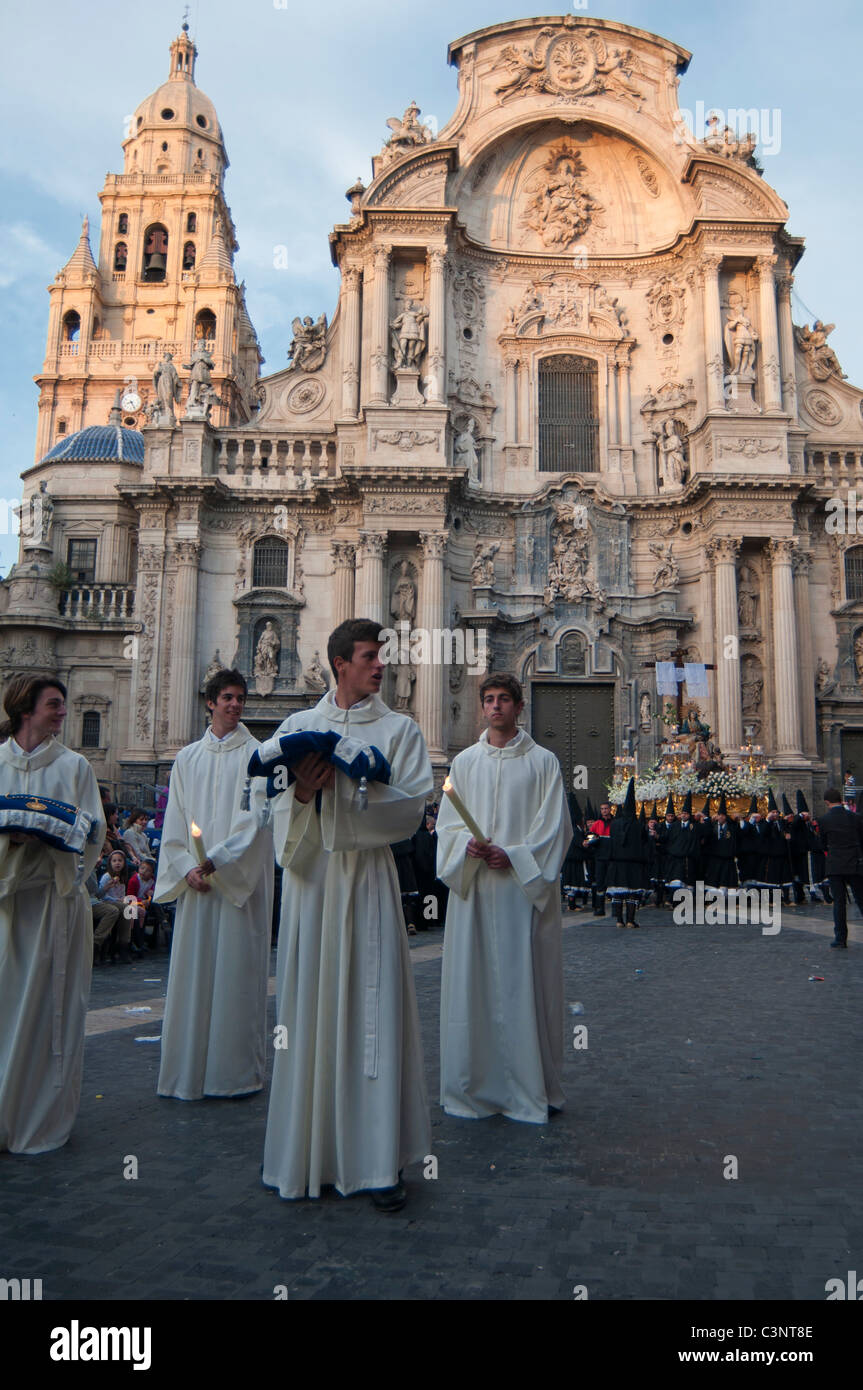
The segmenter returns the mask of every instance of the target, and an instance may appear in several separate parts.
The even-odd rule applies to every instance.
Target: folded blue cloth
[[[34,835],[55,849],[73,853],[82,853],[85,845],[92,836],[97,823],[90,814],[73,805],[58,800],[30,793],[0,796],[0,833],[8,834],[17,833]]]
[[[263,776],[267,778],[267,797],[276,795],[295,780],[291,767],[311,753],[318,753],[353,780],[389,782],[392,771],[388,762],[378,748],[351,737],[344,738],[333,732],[305,730],[294,733],[274,736],[253,753],[247,768],[249,777]],[[287,780],[283,774],[287,769]]]

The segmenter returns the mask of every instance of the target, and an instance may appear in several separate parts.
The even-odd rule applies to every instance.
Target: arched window
[[[161,282],[165,280],[167,264],[168,242],[168,233],[165,227],[160,224],[153,224],[147,229],[144,239],[144,247],[142,269],[142,278],[148,282]]]
[[[127,264],[128,250],[127,243],[120,241],[115,244],[114,259],[114,264],[113,268],[115,272],[125,272]]]
[[[65,315],[63,319],[63,329],[62,336],[64,341],[68,343],[76,343],[80,338],[81,321],[80,314],[74,310],[70,310]]]
[[[191,270],[195,268],[196,253],[195,242],[188,241],[184,244],[182,267],[183,270]]]
[[[101,714],[96,711],[85,711],[82,721],[81,747],[96,748],[100,747],[101,727]]]
[[[846,595],[847,601],[863,599],[863,546],[858,545],[848,549],[845,554],[845,573]]]
[[[118,218],[117,229],[118,235],[128,235],[128,213],[121,213]]]
[[[288,543],[278,538],[268,536],[255,543],[253,555],[253,570],[252,583],[253,587],[268,587],[287,588],[288,570],[289,548]]]
[[[595,360],[573,355],[561,355],[542,359],[539,368],[539,471],[570,472],[593,472],[599,469],[597,385],[597,364]]]
[[[205,309],[200,311],[196,316],[195,325],[195,339],[211,340],[215,339],[216,333],[216,318],[212,311]]]
[[[196,233],[197,229],[197,220],[196,213],[190,212],[187,217],[186,229],[187,233]]]

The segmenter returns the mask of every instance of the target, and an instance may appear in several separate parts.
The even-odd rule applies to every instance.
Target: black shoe
[[[838,948],[847,949],[847,941],[841,940],[835,940],[830,943],[830,948]]]
[[[119,962],[125,964],[132,964],[132,955],[128,947],[126,948],[121,948],[119,952]]]
[[[372,1203],[377,1210],[388,1213],[393,1213],[402,1209],[406,1202],[407,1194],[404,1184],[400,1180],[395,1186],[376,1190],[371,1190],[370,1194]]]

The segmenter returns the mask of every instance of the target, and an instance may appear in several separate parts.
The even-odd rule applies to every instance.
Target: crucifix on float
[[[685,680],[684,650],[679,645],[669,656],[656,658],[652,661],[643,663],[645,668],[655,669],[659,661],[674,663],[674,675],[677,687],[676,698],[676,708],[677,726],[679,730],[683,722],[683,704],[684,700],[683,687]],[[704,670],[709,671],[717,669],[714,664],[704,663]]]

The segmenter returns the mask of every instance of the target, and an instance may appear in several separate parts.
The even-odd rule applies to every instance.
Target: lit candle
[[[448,776],[443,785],[443,792],[449,799],[456,812],[470,831],[473,837],[478,843],[485,844],[490,843],[471,816],[461,799],[455,791]]]
[[[199,865],[203,865],[206,861],[207,855],[203,844],[202,833],[200,829],[194,821],[192,821],[190,827],[191,836],[193,849]]]

